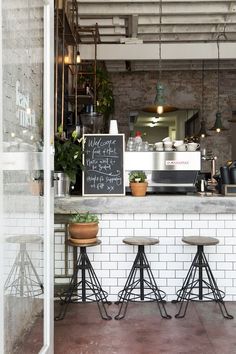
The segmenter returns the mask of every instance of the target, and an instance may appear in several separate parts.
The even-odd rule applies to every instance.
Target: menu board
[[[124,158],[124,134],[118,134],[114,135],[108,134],[84,134],[84,161],[82,196],[95,195],[125,195],[124,174],[124,170],[123,166]]]

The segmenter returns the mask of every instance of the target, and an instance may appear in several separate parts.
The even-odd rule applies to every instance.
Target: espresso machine
[[[125,181],[126,191],[129,192],[129,181],[128,176],[130,171],[139,170],[145,171],[147,176],[148,186],[147,192],[158,193],[188,193],[197,191],[195,186],[198,174],[201,169],[201,152],[199,151],[190,152],[186,151],[182,152],[176,151],[164,151],[132,152],[126,151],[124,155]]]

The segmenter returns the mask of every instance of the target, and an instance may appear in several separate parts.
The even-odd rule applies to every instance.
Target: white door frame
[[[54,236],[53,232],[54,226],[54,195],[52,187],[52,172],[54,168],[54,151],[53,147],[54,135],[54,61],[54,0],[44,0],[44,93],[43,100],[44,104],[43,108],[44,114],[44,195],[44,345],[39,354],[50,354],[54,353]]]

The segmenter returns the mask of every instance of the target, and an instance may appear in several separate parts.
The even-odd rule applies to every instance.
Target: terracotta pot
[[[69,224],[69,233],[71,238],[80,239],[93,239],[97,236],[98,230],[98,223],[94,223],[96,222],[92,223],[75,223]]]
[[[133,196],[145,196],[146,194],[148,183],[146,182],[136,183],[138,182],[134,182],[130,183],[130,185],[131,191]]]

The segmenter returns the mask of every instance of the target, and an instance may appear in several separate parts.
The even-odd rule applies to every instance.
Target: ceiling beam
[[[156,44],[97,44],[97,59],[100,60],[157,60],[158,56],[158,49]],[[211,43],[162,43],[162,60],[175,60],[212,59],[217,59],[217,47],[215,42]],[[220,42],[220,49],[221,53],[220,55],[221,59],[236,59],[236,42]],[[90,60],[94,58],[94,45],[90,45],[80,44],[80,50],[82,57],[86,60]]]

